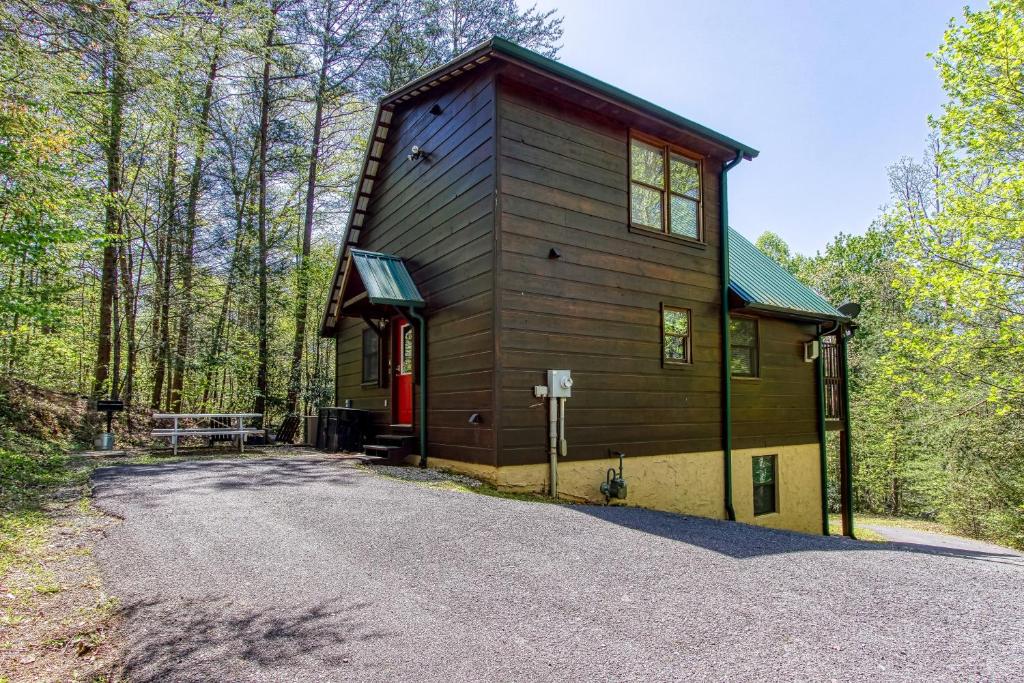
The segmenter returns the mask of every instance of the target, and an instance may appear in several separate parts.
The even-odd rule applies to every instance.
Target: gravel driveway
[[[97,550],[108,587],[125,606],[129,675],[133,681],[415,681],[924,680],[1020,680],[1024,674],[1024,568],[995,553],[875,544],[807,536],[635,509],[529,503],[435,488],[379,476],[327,456],[127,466],[99,470],[95,476],[97,505],[124,518]]]
[[[867,524],[858,524],[856,528],[866,528],[876,532],[888,540],[900,544],[906,544],[912,546],[924,546],[933,551],[937,549],[972,552],[997,556],[1003,561],[1018,564],[1024,567],[1024,554],[1011,549],[982,541],[967,538],[903,527],[875,523]]]

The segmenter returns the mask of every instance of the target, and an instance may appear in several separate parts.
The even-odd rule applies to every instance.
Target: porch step
[[[390,433],[378,435],[374,440],[382,445],[397,446],[402,446],[410,449],[414,448],[417,442],[417,437],[409,434],[399,434]]]
[[[410,449],[403,445],[391,445],[369,444],[364,446],[364,452],[366,455],[377,456],[384,458],[388,464],[398,464],[402,462],[406,456],[410,454]]]

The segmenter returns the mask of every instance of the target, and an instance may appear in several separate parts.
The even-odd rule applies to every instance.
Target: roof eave
[[[675,126],[685,129],[741,154],[748,161],[760,155],[758,150],[737,140],[598,79],[499,37],[493,37],[470,48],[460,55],[418,79],[384,96],[380,101],[381,107],[394,105],[407,96],[449,72],[462,63],[474,63],[482,57],[494,54],[528,65],[600,94],[624,105]]]
[[[750,301],[737,293],[743,301],[743,309],[749,311],[776,317],[782,317],[813,322],[826,322],[833,321],[841,323],[850,323],[851,319],[840,314],[815,311],[808,311],[764,304]]]
[[[380,305],[402,306],[412,308],[422,308],[426,306],[425,301],[421,300],[401,299],[396,299],[373,297],[368,297],[368,301],[373,304]]]
[[[494,37],[480,46],[489,44],[494,51],[552,73],[590,89],[671,124],[691,131],[723,146],[741,153],[745,159],[751,160],[759,155],[758,150],[741,142],[612,85],[499,37]]]

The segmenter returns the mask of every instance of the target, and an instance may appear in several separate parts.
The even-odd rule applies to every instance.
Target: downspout
[[[827,467],[826,420],[824,381],[824,358],[822,338],[836,332],[840,328],[837,320],[829,331],[824,331],[819,323],[816,340],[819,346],[818,358],[816,360],[816,381],[818,408],[819,458],[821,498],[822,533],[825,537],[830,535],[829,523]]]
[[[410,316],[417,322],[417,335],[419,349],[417,367],[419,390],[419,448],[420,452],[419,467],[427,468],[427,375],[426,371],[427,361],[426,328],[426,319],[415,311],[411,306],[408,310]]]
[[[845,439],[842,440],[844,465],[847,476],[843,482],[844,492],[848,505],[848,515],[849,537],[855,539],[854,524],[854,506],[852,480],[853,476],[852,467],[852,439],[850,413],[849,365],[848,360],[848,337],[852,336],[854,332],[853,326],[849,326],[842,330],[839,336],[841,355],[841,365],[842,371],[844,428],[846,432]]]
[[[729,303],[730,276],[729,253],[728,180],[728,172],[742,161],[743,153],[738,150],[735,158],[723,165],[720,175],[720,223],[721,243],[720,252],[722,325],[721,329],[722,371],[722,426],[724,469],[725,506],[728,520],[735,521],[736,517],[733,504],[732,475],[732,421],[730,360],[731,354]]]

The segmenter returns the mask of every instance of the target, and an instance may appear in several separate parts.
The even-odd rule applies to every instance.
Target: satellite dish
[[[854,302],[848,302],[838,307],[837,310],[849,319],[854,319],[861,313],[861,305]]]

